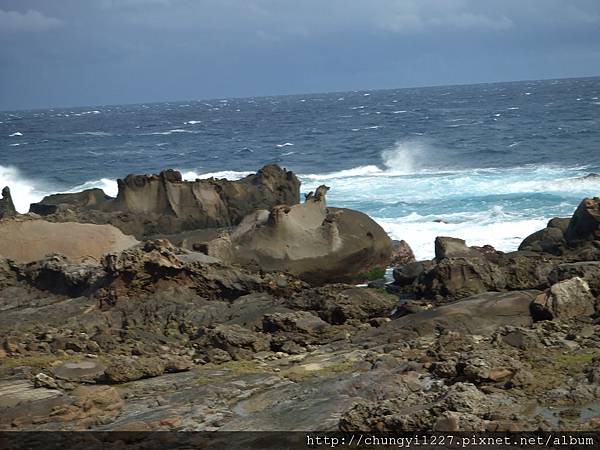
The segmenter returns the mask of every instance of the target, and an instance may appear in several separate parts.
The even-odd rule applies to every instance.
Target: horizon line
[[[435,88],[497,84],[546,81],[569,80],[600,78],[600,75],[573,76],[571,77],[528,79],[509,80],[499,81],[469,82],[448,84],[443,83],[441,84],[419,85],[385,88],[371,88],[340,90],[315,92],[292,93],[248,96],[216,97],[192,99],[157,100],[126,103],[103,103],[95,104],[40,107],[28,108],[6,109],[0,109],[0,113],[6,113],[28,111],[37,111],[59,109],[92,108],[96,107],[150,105],[169,103],[196,102],[201,102],[219,100],[238,100],[277,97],[285,97],[347,93],[352,92],[364,92]]]

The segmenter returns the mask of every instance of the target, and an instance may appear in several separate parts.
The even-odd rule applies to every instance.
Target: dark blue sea
[[[600,170],[600,78],[587,78],[406,89],[363,91],[236,99],[192,100],[177,102],[0,112],[0,187],[9,184],[19,210],[26,212],[29,204],[47,194],[101,186],[109,195],[116,195],[116,178],[132,173],[154,173],[166,168],[179,169],[186,179],[217,177],[238,178],[268,163],[277,163],[300,175],[305,193],[323,183],[331,187],[328,204],[358,209],[371,215],[395,238],[408,240],[419,257],[431,257],[435,235],[448,235],[465,238],[470,245],[491,244],[502,250],[514,250],[525,236],[542,227],[550,217],[570,215],[582,197],[600,195],[600,180],[581,177]]]

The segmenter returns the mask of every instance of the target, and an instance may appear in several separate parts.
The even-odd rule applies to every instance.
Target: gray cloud
[[[0,9],[0,33],[36,32],[46,31],[52,29],[62,26],[63,22],[53,17],[48,17],[39,11],[30,9],[23,13],[16,11],[7,11]]]
[[[6,45],[0,46],[0,109],[33,106],[133,102],[388,87],[590,75],[600,74],[600,3],[596,0],[88,0],[62,0],[56,3],[45,0],[0,0],[0,25]],[[35,30],[49,33],[22,33]]]

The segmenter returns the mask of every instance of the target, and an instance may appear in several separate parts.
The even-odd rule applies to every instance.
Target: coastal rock
[[[298,204],[300,182],[293,173],[274,165],[262,167],[257,173],[236,181],[210,179],[191,181],[183,181],[181,174],[173,170],[167,170],[155,175],[130,175],[118,181],[118,196],[114,199],[106,196],[101,190],[95,189],[73,194],[59,194],[46,197],[40,202],[31,206],[31,211],[45,216],[47,220],[59,222],[67,221],[103,224],[110,223],[127,234],[131,234],[140,239],[148,236],[180,233],[187,230],[228,227],[238,224],[244,217],[257,209],[271,208],[280,204]]]
[[[393,239],[392,244],[392,255],[389,264],[392,267],[397,267],[402,266],[416,262],[415,256],[410,246],[407,242],[403,240],[398,241]]]
[[[107,202],[112,199],[104,193],[104,191],[98,188],[94,188],[75,193],[69,193],[53,194],[45,197],[38,203],[34,203],[30,205],[30,212],[44,216],[56,213],[62,210],[71,209],[98,208]]]
[[[68,361],[53,369],[54,377],[64,380],[74,382],[93,382],[103,376],[105,367],[100,361],[89,359],[90,360],[78,361]]]
[[[539,295],[541,291],[531,290],[500,293],[490,292],[472,296],[450,304],[424,310],[400,317],[378,328],[359,333],[356,338],[368,340],[374,337],[388,339],[398,332],[405,333],[409,331],[419,336],[431,335],[440,330],[457,331],[463,333],[482,335],[490,335],[500,327],[505,325],[524,326],[530,326],[532,322],[530,311],[530,304]]]
[[[600,198],[585,198],[580,204],[573,215],[565,232],[565,237],[567,241],[572,247],[582,243],[582,241],[593,241],[600,240]]]
[[[190,361],[183,358],[170,355],[163,355],[160,357],[144,357],[140,358],[124,357],[111,358],[104,372],[102,380],[111,383],[123,383],[138,380],[144,378],[149,378],[156,377],[168,372],[176,372],[187,371],[192,365]]]
[[[86,258],[93,258],[98,260],[104,253],[120,251],[138,243],[133,237],[124,235],[121,231],[110,225],[85,224],[68,222],[64,223],[54,223],[43,220],[25,218],[21,219],[14,219],[0,221],[0,235],[10,238],[6,239],[0,239],[0,255],[18,262],[25,263],[39,260],[50,254],[58,253],[74,260],[80,260]]]
[[[340,419],[340,430],[348,432],[407,432],[437,430],[448,429],[466,431],[485,431],[487,421],[481,418],[495,410],[496,415],[500,413],[493,399],[479,390],[473,384],[460,382],[452,385],[448,388],[444,395],[436,397],[434,393],[429,393],[425,396],[405,395],[401,398],[388,399],[378,402],[360,402],[344,413]],[[504,402],[511,404],[508,398]]]
[[[258,211],[246,217],[230,236],[233,262],[244,265],[255,266],[267,271],[282,271],[290,273],[309,283],[317,285],[327,282],[334,282],[350,280],[377,267],[385,267],[390,260],[392,249],[390,238],[378,224],[366,215],[358,211],[326,207],[326,193],[329,188],[321,185],[316,192],[308,195],[305,203],[291,206],[278,206],[268,211]]]
[[[467,257],[475,257],[480,256],[480,252],[474,250],[467,246],[465,240],[451,237],[436,237],[434,246],[435,250],[435,257],[438,262],[446,258]]]
[[[228,266],[209,256],[175,247],[165,240],[152,240],[118,253],[108,254],[103,258],[102,265],[110,278],[109,285],[104,288],[104,297],[99,294],[100,298],[106,297],[107,303],[115,303],[120,298],[127,299],[141,295],[146,295],[170,289],[184,290],[189,289],[207,299],[230,300],[240,297],[254,291],[293,292],[300,285],[296,283],[287,284],[287,277],[274,274],[261,275],[249,272],[237,267]]]
[[[531,305],[531,310],[533,317],[537,320],[551,320],[557,318],[567,318],[593,314],[595,310],[595,300],[586,281],[578,277],[574,277],[554,284],[548,291],[538,296]]]
[[[251,331],[238,325],[224,325],[220,324],[205,330],[202,337],[198,342],[199,346],[217,348],[226,351],[235,360],[251,359],[255,353],[269,349],[269,339],[267,335]]]
[[[60,295],[67,295],[73,297],[78,297],[92,292],[100,287],[105,280],[106,274],[100,265],[92,261],[85,263],[76,264],[61,255],[53,255],[36,262],[26,265],[23,271],[24,275],[31,284],[39,289],[44,290]]]
[[[429,261],[418,261],[394,268],[393,273],[394,281],[396,286],[403,287],[410,285],[421,275],[426,271],[430,269],[435,264]]]
[[[13,203],[9,187],[7,186],[2,189],[0,200],[0,219],[16,216],[17,212]]]
[[[600,296],[600,261],[580,261],[582,262],[565,263],[557,265],[552,271],[549,276],[549,282],[553,284],[576,277],[580,278],[587,282],[594,297]]]
[[[503,254],[485,254],[469,248],[468,256],[460,257],[444,257],[418,276],[414,284],[414,291],[419,296],[444,301],[454,300],[489,291],[543,289],[548,286],[548,277],[556,262],[551,255],[539,254],[531,252],[515,252]],[[460,248],[456,251],[465,252],[464,248]]]
[[[390,294],[372,289],[366,289],[345,285],[331,285],[322,287],[303,290],[294,295],[285,302],[286,306],[295,309],[315,311],[322,320],[334,325],[340,325],[352,320],[363,322],[379,317],[388,317],[397,303],[397,298]]]
[[[265,314],[263,321],[263,330],[266,332],[275,332],[279,331],[296,332],[313,334],[317,334],[323,331],[329,325],[317,316],[308,312],[302,311],[297,311],[299,312]]]
[[[555,255],[561,255],[565,252],[566,242],[564,234],[569,224],[570,220],[569,218],[553,218],[548,222],[547,227],[532,234],[526,238],[519,246],[519,250],[551,253]]]

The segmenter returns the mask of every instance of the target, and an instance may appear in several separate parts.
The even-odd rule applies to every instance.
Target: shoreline
[[[436,237],[434,259],[417,261],[408,244],[391,240],[376,222],[363,213],[328,205],[328,186],[321,186],[300,203],[300,182],[293,173],[275,166],[268,166],[239,181],[215,180],[184,181],[179,172],[167,170],[155,175],[131,175],[118,181],[119,193],[113,199],[97,188],[78,193],[51,195],[33,206],[29,215],[17,215],[8,189],[0,200],[0,221],[5,257],[0,257],[0,385],[0,430],[84,430],[157,431],[308,430],[370,432],[596,430],[598,417],[587,413],[590,402],[599,402],[600,294],[600,199],[584,199],[570,218],[549,220],[546,227],[525,238],[517,251],[504,253],[489,246],[471,247],[456,237]],[[27,225],[39,227],[11,242],[10,229]],[[5,258],[12,245],[29,250],[27,257]],[[385,283],[383,268],[392,264],[393,283]],[[69,256],[47,253],[67,248]],[[92,243],[116,244],[92,250]],[[76,237],[69,227],[85,226]],[[373,275],[366,287],[355,285]],[[108,232],[122,236],[111,242]],[[134,235],[137,240],[123,241],[125,235]]]

